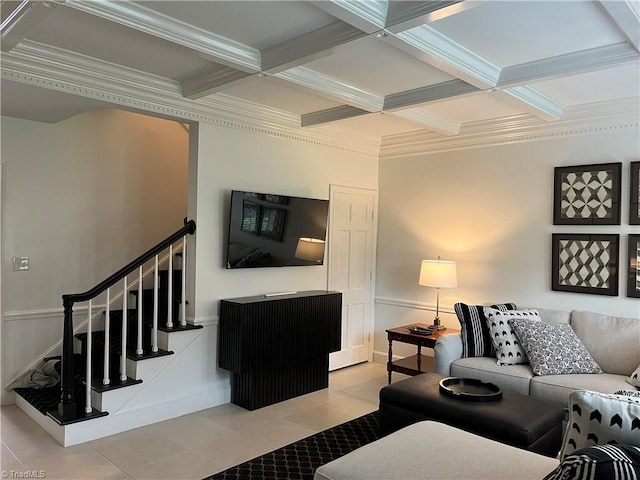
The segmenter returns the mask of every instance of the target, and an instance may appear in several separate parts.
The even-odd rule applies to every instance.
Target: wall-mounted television
[[[226,263],[226,269],[270,267],[323,265],[324,259],[329,200],[232,190],[231,194]]]

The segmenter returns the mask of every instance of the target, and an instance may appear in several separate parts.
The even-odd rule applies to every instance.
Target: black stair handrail
[[[86,292],[62,295],[64,314],[63,337],[61,367],[61,397],[58,407],[58,418],[63,419],[76,418],[80,412],[74,398],[73,357],[73,333],[74,329],[73,322],[73,303],[87,301],[96,297],[145,263],[184,236],[195,234],[196,224],[194,220],[189,221],[185,218],[183,227],[92,288]]]

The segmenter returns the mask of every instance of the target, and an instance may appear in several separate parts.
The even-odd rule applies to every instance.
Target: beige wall
[[[113,109],[98,109],[52,124],[2,117],[2,162],[4,166],[4,252],[2,278],[3,342],[3,382],[7,380],[61,337],[61,294],[85,291],[182,226],[182,219],[186,216],[187,188],[188,133],[177,123]],[[12,256],[30,256],[30,271],[12,272]]]
[[[514,301],[519,305],[563,309],[590,310],[607,314],[640,317],[640,300],[625,297],[627,233],[640,233],[640,227],[628,225],[629,191],[629,162],[639,160],[640,134],[635,128],[613,132],[435,154],[381,160],[379,190],[380,213],[377,257],[376,318],[375,350],[379,359],[384,357],[387,346],[384,329],[414,322],[431,323],[434,316],[436,290],[417,285],[421,259],[441,257],[457,261],[459,287],[440,290],[441,307],[450,313],[441,316],[449,326],[459,326],[451,307],[454,302],[481,303],[500,301]],[[623,161],[622,206],[622,226],[554,226],[552,220],[554,166]],[[612,297],[551,291],[551,233],[620,233],[620,296]]]

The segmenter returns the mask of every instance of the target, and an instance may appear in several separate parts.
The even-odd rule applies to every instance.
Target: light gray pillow
[[[561,324],[553,326],[543,322],[532,322],[522,319],[513,318],[507,321],[513,329],[528,357],[534,374],[540,376],[566,374],[597,374],[602,373],[600,366],[595,362],[585,347],[569,325]]]
[[[490,333],[491,338],[496,354],[497,364],[502,366],[507,365],[524,364],[529,363],[525,350],[521,347],[520,343],[508,321],[511,318],[520,318],[529,321],[541,321],[538,311],[533,309],[503,311],[489,307],[484,307],[484,313]]]

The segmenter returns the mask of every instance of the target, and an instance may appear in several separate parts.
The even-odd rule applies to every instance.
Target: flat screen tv
[[[232,190],[231,194],[226,269],[270,267],[323,265],[324,259],[329,200]]]

